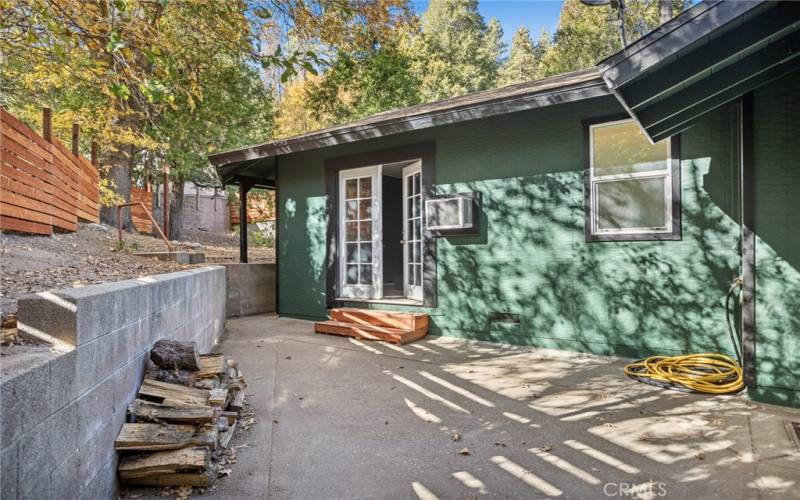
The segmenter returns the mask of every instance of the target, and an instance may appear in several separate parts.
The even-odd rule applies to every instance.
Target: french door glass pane
[[[657,178],[631,179],[625,180],[602,182],[596,184],[597,202],[597,229],[604,230],[626,228],[659,228],[666,227],[666,207],[665,188],[666,176]]]
[[[359,224],[359,239],[362,241],[372,241],[372,225],[371,221],[361,221]]]
[[[418,173],[413,176],[413,181],[414,187],[413,194],[416,194],[415,195],[420,193],[420,174]]]
[[[358,265],[346,265],[346,284],[358,284]]]
[[[372,177],[364,177],[359,179],[359,198],[371,198],[372,194]]]
[[[358,241],[358,222],[346,222],[346,241]]]
[[[368,199],[364,200],[359,200],[359,219],[363,220],[366,219],[371,219],[372,213],[372,199]]]
[[[346,182],[346,195],[345,199],[354,199],[358,197],[357,179],[348,179]]]
[[[372,177],[361,177],[345,180],[345,247],[346,271],[345,284],[351,284],[372,285],[372,280],[372,215],[372,198],[373,190]]]
[[[357,220],[358,216],[358,201],[346,201],[346,212],[345,216],[347,221],[352,221]]]
[[[359,245],[360,250],[359,253],[359,262],[364,263],[372,263],[372,243],[363,243]]]
[[[348,243],[346,246],[346,263],[354,263],[358,262],[358,244],[352,243],[354,244]]]
[[[372,265],[361,265],[360,268],[359,284],[364,284],[368,285],[372,284]]]

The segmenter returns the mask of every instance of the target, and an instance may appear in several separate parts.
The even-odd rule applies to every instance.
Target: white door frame
[[[412,164],[403,168],[402,174],[403,188],[403,267],[404,295],[409,299],[423,301],[423,273],[424,269],[422,256],[423,242],[423,229],[424,219],[423,215],[424,205],[422,201],[421,186],[421,162],[417,161]],[[409,193],[409,186],[408,179],[415,175],[420,176],[416,193]],[[409,197],[415,195],[418,213],[414,214],[409,213]],[[419,218],[419,232],[415,237],[411,228],[410,220]],[[413,275],[411,257],[415,258],[413,264],[416,269],[417,276]]]
[[[339,172],[338,186],[339,192],[338,223],[339,281],[337,285],[339,298],[364,299],[381,299],[383,295],[382,232],[382,193],[381,189],[382,173],[382,165],[349,169],[344,169]],[[364,283],[364,279],[360,274],[369,264],[348,264],[347,217],[346,180],[366,177],[371,179],[371,219],[368,219],[371,224],[371,283]],[[351,245],[355,244],[358,249],[357,256],[362,257],[361,246],[366,244],[367,240],[361,240],[361,228],[357,227],[357,243],[350,242]],[[358,269],[358,283],[348,283],[348,270]],[[359,198],[354,202],[358,207],[364,199]],[[361,214],[357,214],[355,221],[361,222]]]

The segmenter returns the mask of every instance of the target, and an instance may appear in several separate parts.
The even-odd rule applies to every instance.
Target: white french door
[[[339,175],[339,239],[340,244],[339,293],[341,298],[378,299],[382,298],[382,259],[381,196],[381,165],[377,166],[342,170]]]
[[[404,288],[405,297],[416,300],[423,300],[423,287],[422,226],[423,221],[422,212],[421,175],[421,164],[418,162],[403,168],[403,217],[404,223],[403,236]]]

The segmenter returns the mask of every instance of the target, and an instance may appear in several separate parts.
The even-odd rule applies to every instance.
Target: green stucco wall
[[[756,272],[756,344],[757,390],[754,397],[770,402],[800,406],[800,308],[800,138],[800,71],[754,92],[754,138],[755,188]]]
[[[735,214],[730,109],[719,112],[682,138],[683,242],[585,243],[584,236],[582,119],[622,113],[613,98],[602,98],[332,148],[281,157],[279,177],[280,211],[280,314],[321,319],[324,315],[325,192],[323,162],[325,158],[428,140],[436,140],[436,182],[439,192],[477,190],[482,193],[481,235],[440,238],[438,242],[438,307],[429,311],[435,333],[495,341],[637,356],[657,352],[691,352],[708,349],[728,351],[722,304],[729,283],[738,271],[738,227],[728,214]],[[490,325],[487,319],[491,311],[519,313],[522,319],[520,326]]]
[[[481,235],[439,238],[438,243],[438,306],[434,309],[419,309],[431,314],[433,334],[635,357],[708,351],[732,353],[725,326],[724,299],[732,279],[739,274],[739,225],[737,114],[734,105],[715,111],[682,135],[682,241],[586,243],[584,240],[583,155],[583,119],[623,113],[614,99],[607,97],[409,133],[281,157],[279,171],[279,314],[316,320],[325,317],[325,193],[323,161],[327,158],[430,140],[436,141],[436,183],[438,192],[478,191],[482,192]],[[793,304],[782,298],[782,313],[772,337],[797,324],[796,296]],[[488,314],[495,311],[520,314],[521,325],[488,324]],[[781,261],[782,273],[797,272],[798,240],[786,248],[794,252],[794,264]],[[775,280],[773,295],[780,295],[783,283]],[[783,218],[798,226],[797,214]],[[762,354],[761,365],[770,361]]]

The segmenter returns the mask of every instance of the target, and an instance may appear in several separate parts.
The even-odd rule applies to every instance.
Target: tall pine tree
[[[553,46],[546,52],[543,63],[546,69],[546,76],[594,66],[601,60],[622,49],[617,11],[607,6],[593,7],[582,4],[579,0],[565,0],[561,12]],[[649,0],[626,0],[625,24],[627,35],[627,42],[631,43],[656,27],[660,24],[660,2]],[[686,0],[672,0],[673,12],[680,12],[686,4]]]
[[[502,29],[496,19],[487,24],[478,11],[478,0],[431,1],[427,10],[422,16],[421,31],[410,43],[411,70],[420,83],[420,96],[423,101],[431,101],[494,87],[497,81],[500,58],[503,50]]]
[[[536,79],[539,74],[539,66],[541,55],[532,40],[528,29],[524,27],[520,27],[514,35],[509,56],[500,69],[498,84],[502,86]]]

